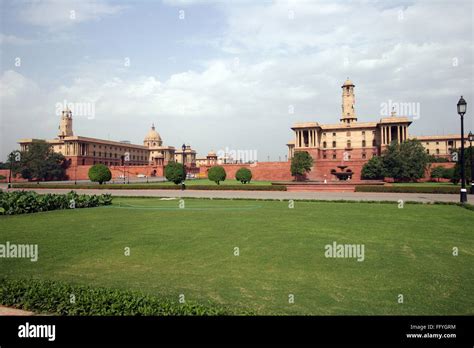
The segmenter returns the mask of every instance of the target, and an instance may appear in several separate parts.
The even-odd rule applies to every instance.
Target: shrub
[[[167,180],[176,184],[179,184],[185,181],[186,177],[186,170],[183,164],[177,162],[171,161],[166,165],[165,170],[165,176]]]
[[[304,151],[299,151],[294,153],[294,155],[291,161],[291,168],[290,166],[291,175],[294,176],[298,180],[308,172],[310,171],[312,166],[313,166],[313,160],[311,156],[308,152]]]
[[[212,181],[216,182],[217,185],[219,185],[221,181],[225,181],[226,177],[226,174],[225,169],[221,166],[212,166],[208,171],[208,178],[211,182]]]
[[[5,176],[1,175],[0,176],[0,180],[4,180],[7,178]]]
[[[63,282],[28,279],[20,279],[16,280],[5,278],[0,280],[0,304],[42,313],[60,315],[83,316],[113,316],[124,315],[133,316],[137,315],[142,316],[200,316],[219,315],[252,314],[248,312],[235,313],[224,307],[219,307],[212,304],[204,305],[187,301],[183,304],[167,299],[160,298],[134,291],[123,290],[68,284]],[[70,300],[70,294],[74,294],[78,300],[72,304]]]
[[[431,170],[430,177],[434,179],[438,179],[436,180],[439,181],[439,179],[443,177],[445,170],[445,168],[441,166],[436,166],[438,167],[435,167]]]
[[[372,180],[383,179],[384,177],[383,173],[384,171],[383,165],[383,161],[382,157],[378,156],[374,156],[366,163],[364,165],[362,169],[361,175],[362,179]]]
[[[41,195],[31,191],[15,191],[11,192],[0,192],[0,215],[13,215],[64,209],[82,208],[95,207],[105,205],[110,205],[112,202],[112,198],[110,194],[96,195],[80,195],[73,191],[63,195],[55,194],[51,194]]]
[[[455,194],[459,193],[459,188],[450,186],[438,186],[440,187],[432,186],[394,186],[358,185],[355,189],[356,192],[382,192],[405,193],[436,193],[451,194]]]
[[[251,183],[250,182],[252,178],[252,173],[248,168],[242,167],[237,171],[235,176],[236,180],[237,180],[244,184],[249,183]]]
[[[16,183],[12,185],[14,188],[55,189],[78,189],[76,188],[84,189],[131,190],[137,189],[164,190],[174,190],[181,189],[181,186],[167,185],[139,184],[116,184],[105,187],[106,186],[100,186],[96,184],[82,184],[78,185],[60,184],[44,184],[40,185],[28,183]],[[225,185],[221,186],[209,185],[191,185],[186,189],[193,190],[237,190],[260,191],[286,191],[286,185],[250,185],[246,186],[238,185]]]
[[[111,180],[112,176],[110,169],[106,166],[102,164],[97,164],[92,166],[89,170],[88,174],[89,178],[92,182],[97,182],[100,184]]]

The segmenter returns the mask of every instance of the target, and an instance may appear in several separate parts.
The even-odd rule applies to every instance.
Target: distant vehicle
[[[143,174],[139,174],[138,173],[137,178],[144,178],[147,176]]]

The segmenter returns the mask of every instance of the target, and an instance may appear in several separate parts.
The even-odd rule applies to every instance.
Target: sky
[[[57,136],[60,110],[64,104],[72,103],[75,135],[114,140],[127,140],[140,145],[153,122],[166,145],[179,147],[184,143],[191,145],[202,158],[210,151],[249,151],[256,153],[259,161],[284,160],[287,153],[286,143],[293,138],[291,125],[298,122],[338,123],[341,115],[341,86],[348,77],[355,83],[356,109],[359,122],[377,121],[395,106],[413,121],[409,129],[410,135],[460,134],[460,121],[456,111],[457,102],[462,94],[469,105],[465,120],[466,133],[474,127],[474,95],[473,2],[469,0],[381,1],[330,1],[326,0],[270,1],[145,0],[129,1],[82,0],[78,1],[16,1],[0,0],[1,23],[0,28],[0,161],[16,148],[20,138],[53,138]]]

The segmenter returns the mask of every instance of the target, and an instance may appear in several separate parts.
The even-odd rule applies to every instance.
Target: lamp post
[[[470,169],[471,167],[470,173],[471,179],[470,194],[474,194],[474,172],[473,153],[472,143],[474,140],[474,135],[470,130],[468,137],[470,144]]]
[[[461,118],[461,180],[460,203],[467,203],[467,191],[465,187],[465,174],[464,151],[464,126],[463,122],[467,107],[467,103],[462,96],[461,97],[457,104],[457,111]]]
[[[185,184],[184,183],[186,176],[185,159],[185,154],[186,146],[183,142],[182,149],[182,161],[184,176],[183,180],[181,186],[182,184],[182,190],[186,189],[185,188]]]

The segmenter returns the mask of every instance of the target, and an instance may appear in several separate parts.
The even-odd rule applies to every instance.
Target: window
[[[337,135],[335,134],[337,133],[333,132],[332,135],[334,137]]]
[[[438,149],[436,149],[436,154],[438,154],[439,156],[440,150]]]
[[[333,154],[332,157],[334,159],[336,159],[336,154]]]
[[[430,153],[429,149],[427,149],[426,152],[428,155]]]
[[[332,143],[332,147],[335,148],[336,146],[336,141],[333,141]]]
[[[323,153],[323,159],[326,159],[327,157],[326,153]]]
[[[323,148],[326,148],[327,146],[327,144],[325,140],[323,143]]]
[[[351,132],[349,131],[347,131],[346,136],[351,136]]]
[[[362,159],[366,159],[366,154],[364,153],[362,153]]]
[[[362,131],[362,135],[365,136],[365,131]]]
[[[436,142],[436,145],[439,145],[439,142]]]
[[[364,140],[362,140],[362,147],[366,147],[366,141]]]
[[[372,146],[376,146],[376,141],[374,138],[372,141]]]
[[[351,140],[347,140],[347,148],[351,148]]]
[[[326,137],[326,132],[323,132],[323,137]]]

